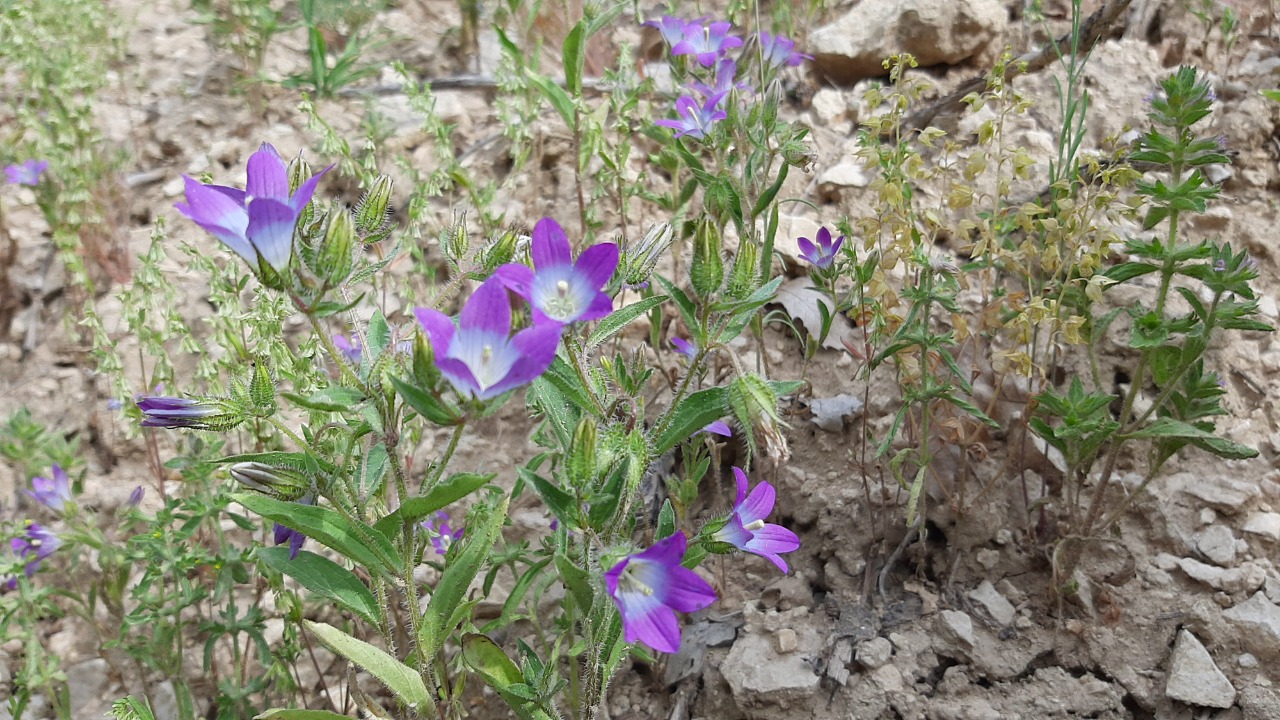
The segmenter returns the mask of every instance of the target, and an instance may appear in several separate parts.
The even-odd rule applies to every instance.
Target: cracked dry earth
[[[863,419],[872,438],[884,434],[901,395],[891,382],[856,382],[857,362],[836,344],[803,370],[799,346],[791,336],[770,329],[763,348],[773,377],[810,379],[812,391],[787,401],[791,461],[775,471],[779,521],[798,531],[803,542],[786,577],[754,556],[707,564],[722,601],[687,620],[684,650],[656,665],[628,664],[610,689],[607,715],[618,720],[768,718],[982,720],[1025,718],[1280,720],[1280,426],[1280,339],[1272,334],[1240,335],[1211,348],[1209,362],[1225,374],[1229,412],[1218,427],[1230,439],[1262,450],[1258,460],[1228,462],[1190,453],[1182,455],[1087,556],[1079,574],[1080,593],[1062,602],[1051,597],[1049,552],[1027,507],[1056,483],[1052,459],[1012,445],[1000,432],[984,438],[975,472],[984,488],[962,515],[933,497],[923,542],[905,542],[904,493],[864,448]],[[1239,156],[1217,176],[1224,199],[1190,226],[1200,236],[1218,235],[1248,249],[1260,267],[1263,314],[1276,322],[1280,267],[1276,247],[1278,170],[1277,107],[1256,92],[1280,84],[1276,19],[1269,3],[1236,3],[1244,18],[1241,40],[1229,51],[1178,2],[1133,2],[1094,53],[1086,71],[1092,96],[1086,152],[1144,122],[1142,99],[1169,69],[1189,62],[1213,72],[1221,104],[1209,122]],[[133,190],[122,239],[132,255],[145,250],[152,217],[167,217],[173,238],[214,247],[171,209],[181,190],[180,173],[230,173],[261,140],[314,153],[315,143],[290,91],[267,85],[261,107],[230,94],[226,59],[210,50],[190,8],[176,0],[146,0],[120,9],[130,24],[128,88],[102,102],[100,118],[109,141],[132,150],[131,174],[155,178]],[[872,110],[860,100],[884,53],[913,50],[940,94],[987,68],[1001,47],[1022,51],[1043,35],[1020,16],[1022,3],[991,0],[863,2],[832,9],[807,35],[817,62],[792,71],[790,112],[811,126],[817,162],[812,174],[793,173],[781,195],[809,199],[815,206],[787,205],[779,247],[794,268],[794,239],[846,215],[869,215],[873,174],[855,159],[854,129]],[[60,270],[45,265],[49,237],[28,196],[16,194],[10,216],[20,255],[7,272],[23,307],[0,341],[0,415],[25,406],[47,425],[82,439],[87,452],[89,501],[114,508],[148,475],[141,443],[127,439],[106,407],[107,388],[60,329],[67,307]],[[438,110],[475,167],[491,166],[506,183],[495,201],[509,218],[537,217],[569,206],[573,185],[568,134],[549,110],[533,130],[541,156],[522,177],[508,177],[490,92],[464,88],[438,91]],[[460,24],[456,3],[422,0],[383,10],[376,22],[394,39],[389,49],[426,78],[473,71],[445,32]],[[98,717],[109,701],[142,685],[95,654],[73,622],[51,625],[48,643],[63,656],[79,717]],[[456,461],[459,470],[501,470],[532,456],[529,421],[514,407],[483,425]],[[1043,162],[1054,153],[1056,109],[1052,69],[1016,81],[1038,104],[1014,121],[1011,139]],[[370,102],[394,130],[384,150],[425,169],[433,164],[431,144],[402,96],[384,93]],[[305,59],[305,39],[296,31],[275,39],[264,66],[273,79],[298,71]],[[365,101],[339,98],[322,109],[341,134],[357,139]],[[1116,331],[1099,348],[1105,375],[1123,384],[1133,357]],[[186,292],[183,314],[196,319],[208,313],[200,280],[184,273],[175,251],[168,265]],[[528,504],[513,509],[516,532],[533,533],[547,521],[544,509]],[[0,466],[0,497],[11,504],[26,480]],[[481,33],[479,69],[493,72],[495,37]],[[642,40],[626,14],[610,37],[615,44]],[[119,327],[119,304],[110,292],[98,299],[109,327]],[[1044,2],[1053,33],[1064,28],[1064,3]],[[977,122],[969,117],[943,127],[962,138],[971,137]],[[435,223],[447,224],[456,208],[443,200],[430,209]],[[1119,306],[1142,298],[1139,286],[1108,297]],[[1026,451],[1025,466],[1000,474],[1007,456]],[[1011,401],[999,420],[1009,428],[1023,404]],[[492,702],[481,702],[475,717],[505,717]],[[904,551],[880,585],[885,560],[901,543]],[[447,438],[429,435],[421,457],[432,456]],[[724,487],[709,492],[707,512],[724,505]]]

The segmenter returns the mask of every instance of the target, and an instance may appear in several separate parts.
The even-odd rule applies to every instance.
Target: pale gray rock
[[[962,650],[967,650],[973,647],[976,642],[971,617],[962,611],[942,610],[935,624],[937,638],[947,644]]]
[[[886,75],[881,62],[892,54],[907,52],[915,56],[921,67],[958,64],[980,53],[997,37],[1008,15],[999,0],[900,0],[896,2],[860,2],[838,19],[810,33],[808,51],[814,55],[817,68],[837,82],[855,82],[860,79]]]
[[[893,647],[889,640],[882,637],[876,637],[861,644],[858,648],[856,654],[856,659],[858,663],[867,668],[873,670],[877,669],[888,663],[892,656]]]
[[[768,637],[761,634],[744,634],[734,643],[721,667],[721,671],[736,698],[747,698],[753,695],[761,700],[779,703],[787,703],[808,697],[817,690],[820,678],[801,653],[778,655]]]
[[[1236,552],[1236,545],[1234,536],[1231,530],[1222,524],[1213,524],[1196,533],[1193,539],[1197,550],[1208,559],[1220,566],[1229,567],[1234,564]]]
[[[969,593],[970,598],[982,605],[994,621],[1001,627],[1006,627],[1014,621],[1016,615],[1016,611],[1013,605],[994,587],[990,581],[984,580],[979,586]]]
[[[1217,510],[1226,514],[1235,514],[1249,501],[1258,496],[1260,491],[1256,484],[1221,476],[1206,475],[1187,472],[1181,472],[1170,476],[1168,486],[1205,502]]]
[[[1223,614],[1226,618],[1240,625],[1253,632],[1265,634],[1275,643],[1280,643],[1280,608],[1269,600],[1263,592],[1257,592],[1246,601],[1226,610]]]
[[[1243,527],[1243,532],[1262,536],[1273,541],[1280,540],[1280,513],[1274,512],[1259,512],[1250,514]]]
[[[811,421],[820,428],[828,432],[839,432],[843,430],[845,418],[855,416],[863,410],[863,402],[861,398],[847,393],[842,393],[833,397],[827,398],[815,398],[810,403],[810,409],[813,414]]]
[[[811,102],[811,109],[815,120],[826,126],[830,126],[844,119],[849,107],[846,99],[842,91],[834,88],[821,88],[815,92]]]
[[[1192,634],[1184,629],[1179,632],[1172,655],[1166,689],[1166,696],[1177,701],[1200,707],[1227,708],[1232,706],[1236,697],[1236,690],[1215,663],[1201,642]]]
[[[71,710],[76,717],[93,717],[101,715],[103,702],[103,694],[107,690],[109,665],[105,659],[99,657],[83,661],[67,668],[66,674]]]
[[[822,172],[818,180],[820,186],[864,188],[870,185],[874,178],[874,174],[866,169],[861,161],[853,159],[846,159]]]

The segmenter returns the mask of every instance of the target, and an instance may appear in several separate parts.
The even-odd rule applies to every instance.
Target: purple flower
[[[480,400],[487,400],[532,381],[549,368],[559,343],[562,326],[556,323],[536,324],[511,336],[511,311],[506,291],[500,279],[492,278],[478,288],[462,309],[457,328],[449,317],[431,308],[415,309],[416,317],[430,340],[438,368],[460,394],[472,396]]]
[[[699,23],[689,23],[684,30],[684,37],[671,48],[672,55],[680,55],[691,54],[695,55],[699,63],[705,67],[711,67],[723,54],[726,50],[742,46],[743,41],[738,37],[727,34],[732,25],[728,22],[718,22],[703,26]]]
[[[747,90],[752,87],[746,82],[735,82],[737,70],[736,62],[728,58],[723,58],[716,64],[715,75],[715,87],[698,82],[692,83],[691,87],[706,99],[714,96],[724,97],[733,89]]]
[[[145,396],[138,399],[136,404],[143,414],[142,427],[157,427],[211,430],[224,430],[239,424],[239,418],[226,406],[216,401],[160,396]]]
[[[724,437],[732,437],[732,431],[728,424],[722,421],[714,421],[701,429],[699,433],[715,434]]]
[[[554,219],[542,218],[533,229],[530,251],[535,268],[512,262],[497,269],[493,276],[533,306],[535,325],[550,321],[559,324],[595,320],[610,314],[613,309],[612,300],[601,290],[615,273],[619,260],[619,248],[613,243],[600,243],[584,250],[574,263],[572,249],[563,228]]]
[[[273,536],[274,544],[278,546],[288,543],[290,552],[290,560],[295,560],[307,537],[303,532],[288,527],[276,522],[273,527]],[[311,506],[314,502],[314,496],[307,495],[296,501],[302,504]]]
[[[673,47],[684,40],[689,28],[698,31],[701,26],[697,23],[687,23],[683,20],[674,16],[664,15],[661,19],[647,21],[641,25],[653,27],[658,30],[669,47]]]
[[[23,535],[10,539],[10,551],[21,560],[25,562],[24,573],[28,578],[32,577],[38,569],[42,561],[54,553],[61,546],[61,540],[50,528],[28,521],[26,531]],[[17,577],[10,577],[2,586],[11,591],[17,587]]]
[[[42,175],[48,167],[49,161],[29,159],[20,164],[10,165],[4,169],[10,184],[33,186],[38,184]]]
[[[833,243],[831,232],[824,226],[819,229],[816,244],[804,236],[797,239],[801,257],[816,267],[823,269],[829,268],[845,240],[845,236],[841,235]]]
[[[32,478],[32,490],[26,493],[40,504],[58,513],[63,512],[66,503],[72,499],[68,475],[56,462],[52,467],[52,478],[38,477]]]
[[[712,535],[713,539],[729,544],[741,550],[767,558],[785,573],[789,566],[779,555],[797,550],[800,544],[798,536],[793,532],[781,526],[763,522],[775,505],[776,491],[770,483],[762,482],[748,495],[748,480],[746,475],[739,467],[733,467],[737,485],[737,496],[735,505],[724,526]]]
[[[678,352],[690,359],[695,358],[698,350],[696,345],[692,342],[678,337],[671,337],[669,342],[676,348]]]
[[[778,69],[784,66],[799,66],[805,59],[812,60],[813,56],[795,51],[795,42],[780,35],[773,35],[767,32],[761,32],[758,37],[760,45],[762,60],[765,67],[771,69]]]
[[[727,117],[727,112],[717,109],[718,103],[725,95],[717,94],[707,98],[701,107],[691,96],[682,96],[676,100],[676,110],[680,119],[667,119],[657,120],[656,124],[677,130],[676,138],[689,135],[697,139],[702,139],[714,123]]]
[[[353,336],[352,340],[348,340],[345,335],[338,334],[332,336],[332,340],[335,346],[349,362],[356,365],[360,364],[362,356],[362,347],[358,336]]]
[[[264,143],[248,160],[246,191],[215,185],[204,185],[185,174],[187,202],[174,205],[180,212],[221,241],[256,268],[261,260],[281,274],[286,270],[292,255],[294,228],[300,213],[310,201],[319,179],[334,166],[327,168],[303,183],[294,193],[290,194],[286,165],[272,145]]]
[[[145,486],[139,485],[131,492],[126,502],[127,507],[137,507],[143,499],[145,495]]]
[[[692,612],[707,607],[715,601],[716,595],[711,586],[694,572],[680,565],[688,545],[684,532],[677,532],[639,553],[626,557],[605,574],[606,589],[617,606],[622,617],[625,641],[629,643],[641,641],[657,651],[671,653],[678,652],[680,644],[680,630],[675,612]]]
[[[441,556],[445,555],[452,544],[462,538],[464,530],[460,528],[455,531],[450,525],[448,516],[445,512],[441,511],[435,513],[420,523],[421,527],[426,531],[437,554]]]

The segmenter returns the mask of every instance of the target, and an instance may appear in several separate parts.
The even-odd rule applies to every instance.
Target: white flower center
[[[765,524],[766,524],[763,519],[758,519],[748,524],[744,525],[744,529],[748,531],[754,532],[764,528]]]

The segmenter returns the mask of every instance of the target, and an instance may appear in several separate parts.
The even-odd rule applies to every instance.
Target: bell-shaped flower
[[[572,257],[572,248],[562,227],[553,219],[543,218],[534,226],[530,248],[534,268],[512,262],[497,269],[493,275],[514,292],[528,301],[533,306],[535,325],[548,321],[561,324],[600,319],[613,311],[612,300],[602,290],[613,275],[619,260],[619,247],[611,243],[596,244],[583,251],[575,262]]]
[[[768,559],[784,572],[788,571],[788,565],[779,555],[797,550],[800,544],[798,536],[790,530],[781,526],[763,522],[775,505],[776,491],[769,482],[761,482],[748,494],[748,478],[740,468],[733,467],[738,490],[735,505],[724,526],[712,535],[713,539],[733,546],[739,549]]]
[[[780,35],[774,35],[767,32],[761,32],[758,36],[763,65],[767,68],[776,69],[785,66],[793,67],[802,64],[805,59],[812,60],[813,56],[795,51],[795,42]]]
[[[717,121],[727,118],[727,113],[723,110],[718,109],[718,103],[726,96],[721,93],[709,96],[701,106],[692,96],[682,96],[677,99],[675,106],[679,119],[661,119],[654,122],[659,125],[677,130],[675,137],[689,136],[701,140]]]
[[[530,382],[547,370],[554,359],[562,329],[558,323],[537,323],[511,336],[511,311],[506,289],[499,278],[490,278],[477,289],[463,307],[456,327],[449,317],[434,309],[418,308],[414,313],[430,341],[438,369],[460,394],[487,400]]]
[[[736,82],[737,66],[735,61],[730,58],[723,58],[717,62],[715,69],[714,86],[699,82],[692,82],[690,86],[704,98],[717,97],[726,97],[731,90],[751,90],[751,84],[744,82]]]
[[[56,533],[47,527],[27,520],[25,533],[10,540],[10,551],[20,561],[25,563],[23,573],[29,578],[35,574],[44,560],[55,552],[60,546],[62,541]],[[8,577],[0,586],[11,591],[17,587],[17,577]]]
[[[186,203],[176,203],[175,208],[221,241],[256,269],[262,261],[279,273],[284,273],[292,256],[294,228],[300,214],[310,201],[319,180],[333,165],[302,183],[295,192],[291,193],[286,165],[274,147],[268,143],[264,143],[248,160],[246,190],[216,185],[205,185],[186,175]]]
[[[664,14],[660,19],[647,21],[641,24],[657,29],[668,46],[673,47],[685,40],[686,33],[690,31],[701,32],[701,23],[689,23],[680,18]]]
[[[440,510],[419,523],[428,536],[433,547],[438,555],[445,556],[452,544],[462,538],[464,532],[463,528],[454,529],[450,526],[448,514]]]
[[[687,546],[687,539],[683,532],[677,532],[639,553],[626,557],[605,574],[606,588],[622,616],[625,641],[629,643],[640,641],[660,652],[673,653],[679,651],[681,634],[676,612],[692,612],[707,607],[715,601],[716,595],[711,586],[694,572],[681,565]]]
[[[729,49],[741,47],[743,43],[742,39],[728,34],[732,24],[728,22],[718,22],[703,26],[696,23],[691,23],[685,27],[683,39],[672,47],[672,55],[694,54],[701,66],[710,67]]]
[[[66,473],[56,462],[52,467],[52,478],[38,477],[32,478],[32,489],[26,493],[40,504],[58,513],[63,511],[67,502],[72,500],[69,478]]]
[[[8,183],[29,186],[34,186],[38,184],[42,175],[49,166],[49,162],[45,160],[28,159],[22,163],[6,166],[5,171]]]
[[[234,407],[222,401],[210,399],[183,398],[163,396],[144,396],[137,399],[136,403],[143,416],[141,427],[156,427],[193,429],[219,431],[230,429],[243,422],[243,417]]]
[[[830,267],[845,240],[845,236],[841,235],[833,241],[831,232],[824,226],[819,229],[816,239],[816,243],[805,237],[801,237],[796,240],[800,250],[800,257],[822,270]]]

